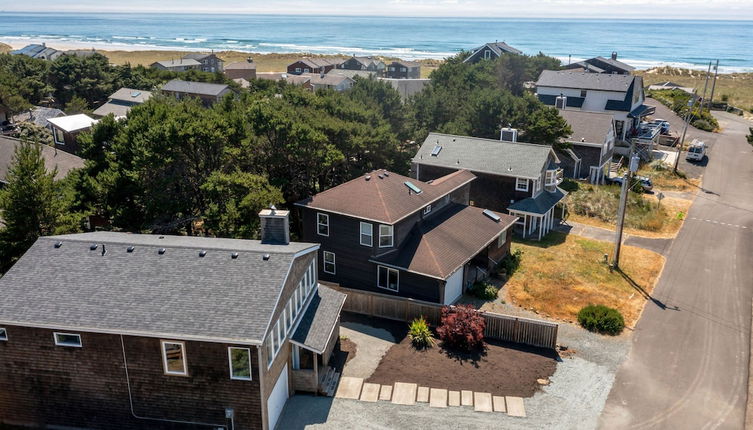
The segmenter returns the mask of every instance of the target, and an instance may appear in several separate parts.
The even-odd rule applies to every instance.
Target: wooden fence
[[[337,286],[328,285],[348,295],[343,307],[344,311],[406,322],[418,317],[423,316],[430,325],[439,325],[441,316],[441,305],[428,302],[345,288]],[[553,349],[556,348],[558,328],[557,324],[539,320],[511,316],[488,312],[481,313],[486,320],[485,336],[494,339]]]

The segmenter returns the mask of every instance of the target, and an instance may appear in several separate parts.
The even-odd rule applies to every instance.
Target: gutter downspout
[[[226,424],[214,424],[199,422],[185,421],[157,418],[143,417],[135,414],[129,375],[127,362],[124,344],[123,335],[120,335],[121,345],[123,356],[123,360],[126,379],[128,390],[130,409],[132,416],[137,419],[157,421],[184,424],[206,426],[216,428],[222,428],[227,430],[228,428]]]

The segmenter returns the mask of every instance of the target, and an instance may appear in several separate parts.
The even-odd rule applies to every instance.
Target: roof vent
[[[59,241],[54,244],[54,248],[60,248],[62,245],[62,241]]]
[[[199,256],[201,257],[205,257],[207,253],[207,251],[206,250],[202,250],[199,252]]]
[[[487,209],[486,208],[483,212],[484,215],[496,222],[499,222],[501,218],[498,215],[491,211]]]
[[[97,249],[98,247],[98,245],[97,244],[93,244],[91,245],[90,246],[90,250],[92,250],[92,251]]]
[[[158,250],[158,254],[161,255],[163,255],[165,252],[166,251],[165,248],[161,248]]]
[[[384,171],[383,174],[385,177],[389,177],[389,173],[388,171]]]
[[[159,236],[158,239],[164,239],[164,236]]]
[[[270,258],[270,254],[264,254],[262,258],[263,258],[264,261],[268,261]]]
[[[127,248],[127,253],[133,253],[133,252],[135,248],[134,246],[130,246],[128,247]]]
[[[365,178],[366,181],[368,181],[372,178],[371,177],[370,175],[366,175]]]
[[[380,179],[384,179],[384,176],[382,174],[378,174],[378,178]]]
[[[233,259],[237,259],[239,255],[238,252],[234,252],[231,254],[231,258]]]
[[[103,244],[102,247],[101,255],[104,256],[106,253],[106,246],[107,245]]]

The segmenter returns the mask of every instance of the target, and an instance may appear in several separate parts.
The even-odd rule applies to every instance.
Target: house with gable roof
[[[609,170],[614,152],[616,136],[614,124],[614,117],[608,113],[578,111],[565,108],[558,111],[559,115],[564,118],[572,130],[572,134],[563,140],[571,145],[568,149],[556,151],[565,177],[580,179],[587,178],[591,183],[603,184],[609,176]]]
[[[289,396],[294,392],[333,392],[328,360],[339,339],[339,315],[346,295],[317,283],[318,244],[289,242],[288,212],[272,208],[261,212],[262,241],[104,232],[41,237],[0,280],[3,297],[0,306],[0,423],[36,427],[134,429],[216,428],[231,429],[274,429]]]
[[[493,60],[498,58],[504,54],[510,54],[519,55],[523,53],[523,52],[503,42],[498,42],[488,43],[472,50],[470,56],[463,61],[466,63],[476,63],[483,60]]]
[[[320,279],[350,288],[444,304],[453,304],[474,281],[484,278],[509,251],[511,228],[517,217],[468,206],[469,185],[476,177],[468,170],[460,170],[429,181],[422,181],[384,170],[377,170],[298,202],[303,240],[320,243],[318,263]]]

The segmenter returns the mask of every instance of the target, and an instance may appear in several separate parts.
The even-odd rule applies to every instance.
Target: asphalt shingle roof
[[[387,171],[378,170],[322,192],[299,202],[295,205],[307,207],[387,224],[393,224],[475,179],[473,174],[465,170],[458,171],[428,183]],[[409,189],[405,182],[410,182],[422,191],[417,194]]]
[[[258,241],[191,237],[146,235],[106,232],[41,237],[0,280],[3,299],[0,303],[0,321],[10,324],[39,326],[82,331],[104,331],[126,334],[258,344],[262,341],[290,267],[296,259],[296,253],[316,249],[318,245],[305,243],[292,243],[288,245],[265,245]],[[208,251],[204,257],[199,256],[200,249]],[[99,244],[95,250],[90,250],[91,244]],[[239,253],[237,258],[230,258],[233,252]],[[57,241],[63,242],[59,248],[54,247]],[[166,250],[161,256],[157,251],[161,248]],[[134,246],[134,251],[127,252],[128,246]],[[269,254],[270,258],[264,261],[263,254]]]
[[[431,133],[426,139],[413,159],[414,163],[457,169],[466,169],[476,172],[515,177],[538,178],[546,165],[550,153],[553,153],[551,146],[517,142],[508,142],[492,139]],[[431,156],[432,152],[437,145],[443,147],[436,156]]]
[[[47,127],[49,124],[48,119],[58,117],[65,116],[65,113],[60,109],[35,106],[30,111],[26,111],[13,117],[13,122],[32,122],[37,125],[43,127]]]
[[[324,352],[334,327],[338,320],[341,310],[346,298],[345,294],[323,285],[319,285],[316,294],[312,298],[305,313],[302,317],[296,330],[291,339],[293,341],[315,351],[320,354]]]
[[[193,59],[181,59],[177,60],[169,60],[157,61],[151,65],[158,64],[165,68],[172,68],[190,66],[196,67],[201,66],[200,62]]]
[[[46,145],[40,145],[46,169],[49,171],[57,167],[57,172],[56,179],[62,179],[72,170],[76,168],[82,168],[84,165],[84,160],[78,156],[62,151],[58,151],[54,148]],[[5,182],[9,168],[14,158],[15,150],[20,143],[18,139],[0,136],[0,182]]]
[[[589,112],[572,110],[559,110],[560,116],[564,118],[571,127],[573,134],[564,140],[571,142],[580,142],[600,144],[604,143],[609,132],[612,128],[613,120],[613,115],[606,113]]]
[[[558,187],[552,192],[544,191],[534,198],[531,197],[521,200],[515,202],[508,207],[508,210],[518,211],[542,215],[546,213],[567,195],[565,191]]]
[[[112,100],[118,100],[136,104],[144,103],[152,97],[152,93],[148,91],[133,89],[124,87],[119,89],[109,97]]]
[[[224,84],[219,84],[199,82],[186,81],[175,79],[166,83],[161,90],[191,94],[207,95],[212,96],[217,96],[230,87]]]
[[[374,261],[391,265],[413,272],[444,280],[474,257],[518,219],[514,216],[494,212],[500,219],[496,221],[483,214],[485,209],[457,204],[451,204],[424,222],[416,225],[397,253],[388,253]]]
[[[581,72],[566,70],[561,71],[543,70],[536,84],[537,87],[548,87],[599,90],[603,91],[626,92],[637,77],[630,75],[612,74]]]

